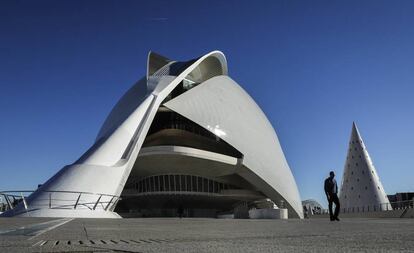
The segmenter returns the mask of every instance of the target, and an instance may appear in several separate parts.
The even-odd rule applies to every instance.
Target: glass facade
[[[212,193],[219,193],[223,190],[232,189],[238,189],[240,188],[231,185],[215,181],[210,179],[197,176],[189,175],[157,175],[144,178],[135,183],[135,188],[139,193],[162,192],[189,192]]]

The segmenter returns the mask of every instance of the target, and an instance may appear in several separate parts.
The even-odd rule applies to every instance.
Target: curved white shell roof
[[[139,80],[120,100],[109,115],[102,127],[93,146],[74,164],[66,166],[29,197],[27,201],[30,210],[24,210],[21,204],[11,215],[33,216],[102,217],[115,217],[110,207],[102,211],[100,206],[95,206],[93,210],[86,206],[80,206],[76,209],[56,210],[48,208],[49,191],[65,191],[65,193],[54,192],[55,206],[63,205],[76,200],[76,194],[67,194],[67,192],[84,192],[119,196],[131,171],[152,122],[158,109],[168,95],[184,78],[189,77],[200,84],[165,104],[168,107],[207,129],[227,142],[243,154],[238,173],[279,205],[282,199],[293,217],[303,217],[299,193],[293,176],[287,163],[275,132],[264,114],[250,96],[235,82],[227,76],[227,63],[224,54],[219,51],[213,51],[197,59],[185,63],[175,62],[159,55],[149,54],[148,63],[147,78]],[[93,195],[81,196],[85,201],[96,202]]]
[[[218,136],[243,154],[242,164],[250,171],[241,171],[240,174],[255,185],[278,205],[283,198],[296,216],[301,216],[302,208],[298,190],[293,176],[285,158],[276,134],[273,128],[262,111],[253,100],[237,83],[227,76],[217,76],[208,80],[165,104],[169,108],[202,126]],[[257,184],[254,177],[261,182]]]

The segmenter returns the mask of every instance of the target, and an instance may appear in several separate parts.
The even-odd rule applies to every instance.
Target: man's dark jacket
[[[336,181],[334,178],[330,178],[330,177],[325,180],[324,187],[325,193],[330,194],[336,194],[338,193],[338,189]]]

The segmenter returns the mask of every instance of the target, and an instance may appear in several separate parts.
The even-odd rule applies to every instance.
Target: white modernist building
[[[173,61],[152,52],[148,55],[147,75],[136,83],[118,102],[105,121],[92,147],[74,163],[63,168],[15,208],[3,214],[8,216],[67,217],[120,217],[121,212],[145,216],[170,216],[179,209],[189,216],[213,216],[233,210],[239,210],[265,200],[288,209],[290,217],[303,218],[300,198],[296,183],[286,160],[274,129],[260,108],[244,90],[228,76],[226,57],[220,51],[214,51],[199,58],[184,62]]]
[[[380,180],[379,176],[369,155],[366,147],[355,123],[353,123],[352,130],[350,138],[348,151],[341,186],[339,200],[340,198],[341,209],[345,212],[365,212],[370,211],[393,210]]]

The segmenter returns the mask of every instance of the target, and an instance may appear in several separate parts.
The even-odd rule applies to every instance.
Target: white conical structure
[[[384,210],[390,210],[392,209],[387,196],[378,175],[355,123],[355,121],[353,124],[346,161],[344,168],[340,193],[340,198],[341,210],[345,212],[360,212]]]

